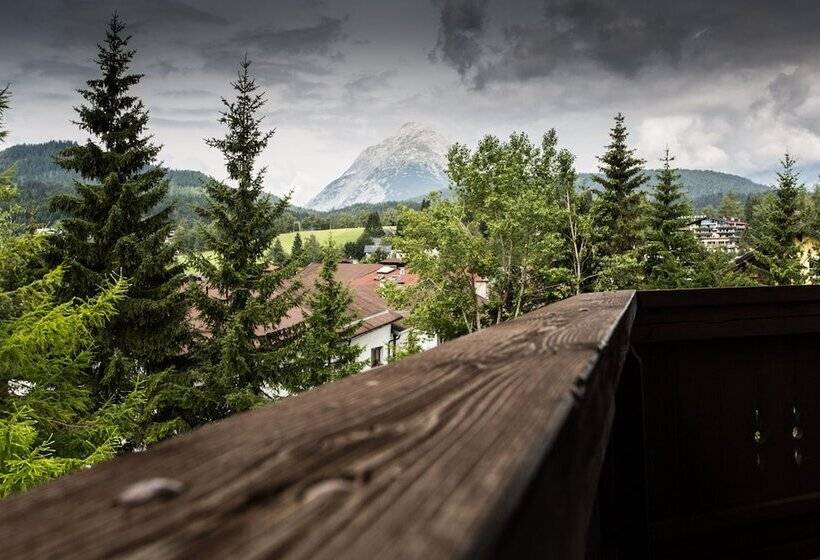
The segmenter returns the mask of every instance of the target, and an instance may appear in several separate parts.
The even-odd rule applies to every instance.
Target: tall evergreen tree
[[[115,13],[110,21],[104,42],[98,46],[97,62],[101,77],[87,81],[87,88],[78,91],[86,102],[77,108],[79,128],[91,136],[85,144],[69,147],[58,156],[57,162],[64,169],[77,172],[83,179],[75,183],[75,193],[54,197],[51,208],[66,213],[59,233],[53,239],[55,256],[65,264],[65,297],[89,298],[113,276],[127,278],[130,286],[126,295],[118,304],[116,316],[97,339],[94,365],[95,395],[99,402],[118,402],[130,392],[137,377],[149,377],[148,383],[161,401],[162,388],[152,376],[178,364],[181,352],[189,338],[185,319],[187,308],[181,288],[184,278],[184,268],[176,262],[176,247],[167,241],[172,230],[170,219],[171,207],[158,208],[165,198],[169,187],[165,170],[155,162],[160,149],[147,132],[149,117],[142,101],[131,92],[144,76],[129,71],[135,52],[129,46],[124,24]],[[165,430],[155,424],[147,438],[152,439]],[[174,422],[174,418],[153,418],[157,422]]]
[[[313,289],[306,301],[308,311],[299,336],[299,357],[302,374],[298,378],[298,385],[290,389],[300,390],[315,386],[359,372],[363,365],[358,359],[362,348],[351,344],[358,322],[351,309],[352,297],[348,289],[334,277],[337,267],[334,251],[330,248],[326,254],[319,276]]]
[[[365,224],[364,234],[371,238],[379,238],[384,236],[385,232],[382,225],[381,219],[378,212],[373,211],[368,214]]]
[[[691,269],[698,259],[699,249],[697,241],[692,233],[685,229],[687,218],[692,215],[691,205],[684,192],[679,173],[672,165],[674,159],[667,149],[662,160],[663,165],[657,176],[657,183],[654,188],[652,201],[649,206],[648,233],[649,241],[646,246],[646,273],[648,286],[655,288],[673,288],[686,286],[692,276]]]
[[[291,252],[291,259],[296,262],[298,262],[301,260],[303,249],[303,244],[300,232],[297,231],[295,235],[292,243]]]
[[[269,258],[271,262],[280,267],[285,266],[288,260],[280,239],[277,237],[275,240],[270,252]]]
[[[754,259],[754,267],[764,283],[772,285],[790,285],[806,283],[808,275],[801,262],[797,240],[804,227],[804,218],[805,186],[800,182],[795,160],[787,153],[781,163],[783,170],[777,174],[778,180],[773,193],[755,209],[758,213],[753,222],[754,226],[751,231],[750,242]]]
[[[4,142],[8,134],[8,132],[5,128],[3,120],[3,116],[6,110],[8,110],[10,97],[11,95],[9,86],[0,89],[0,143]]]
[[[204,244],[215,256],[214,262],[202,256],[193,260],[198,271],[205,280],[190,290],[204,332],[194,351],[197,363],[194,388],[186,403],[190,410],[189,424],[196,424],[224,417],[263,402],[282,387],[287,386],[293,378],[293,349],[286,332],[276,329],[289,310],[297,304],[298,283],[292,281],[292,267],[273,267],[268,259],[268,250],[277,234],[276,223],[289,205],[286,197],[274,203],[263,191],[264,168],[257,169],[257,160],[267,146],[274,131],[262,131],[260,114],[266,101],[250,73],[251,62],[247,58],[241,63],[236,82],[232,82],[236,98],[222,100],[225,108],[219,121],[228,128],[223,138],[210,139],[206,143],[222,152],[231,185],[213,180],[206,184],[207,205],[197,211],[213,225],[205,234]]]
[[[606,151],[600,158],[599,174],[592,179],[601,186],[597,204],[595,229],[598,233],[598,245],[602,256],[620,255],[636,248],[641,238],[641,210],[642,197],[640,189],[648,180],[643,169],[645,161],[637,157],[634,150],[629,148],[627,142],[628,134],[622,113],[618,113],[615,118],[615,123],[610,133],[610,144],[606,147]]]

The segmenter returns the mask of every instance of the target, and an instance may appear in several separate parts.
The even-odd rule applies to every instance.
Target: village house
[[[694,233],[699,242],[709,249],[718,249],[730,254],[739,254],[741,249],[741,240],[748,227],[746,222],[733,217],[710,218],[705,216],[699,216],[692,220],[686,228]]]
[[[401,285],[413,284],[419,280],[403,266],[378,263],[371,264],[342,262],[338,264],[334,278],[350,290],[352,301],[351,311],[357,316],[358,325],[350,344],[362,347],[360,360],[366,364],[364,370],[383,365],[395,354],[396,350],[406,339],[410,331],[402,322],[407,312],[391,308],[378,292],[379,286],[384,282],[395,282]],[[322,267],[321,263],[313,263],[301,270],[297,278],[307,292],[314,286]],[[300,323],[304,318],[305,309],[301,306],[290,310],[287,317],[278,328],[290,328]],[[420,333],[419,340],[423,351],[434,347],[438,344],[436,337]]]

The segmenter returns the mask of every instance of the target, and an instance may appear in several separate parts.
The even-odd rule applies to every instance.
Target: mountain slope
[[[15,165],[15,183],[18,187],[21,204],[35,214],[37,221],[50,222],[61,217],[48,211],[48,202],[55,194],[73,191],[73,181],[79,178],[78,174],[61,169],[54,161],[56,153],[74,144],[68,141],[52,141],[40,144],[19,144],[0,151],[0,171]],[[168,199],[175,204],[177,217],[184,219],[194,219],[193,207],[204,203],[202,184],[210,178],[199,171],[170,169],[167,174],[170,184]]]
[[[769,187],[752,181],[746,178],[736,175],[708,170],[679,169],[681,181],[689,197],[697,204],[698,199],[713,198],[731,191],[742,196],[768,191]],[[587,187],[598,188],[597,184],[592,181],[593,173],[580,173],[579,182]],[[649,180],[644,189],[649,191],[656,182],[657,170],[646,170]]]
[[[366,148],[343,174],[328,185],[307,204],[310,209],[329,210],[361,203],[373,203],[414,198],[447,187],[448,181],[445,172],[445,154],[449,144],[438,132],[415,123],[407,123],[401,127],[397,134],[376,145]]]

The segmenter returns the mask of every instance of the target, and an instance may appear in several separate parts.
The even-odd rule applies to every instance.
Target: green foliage
[[[277,237],[275,240],[273,245],[268,256],[268,259],[277,266],[282,267],[286,265],[288,261],[288,257],[285,253],[280,239]]]
[[[187,307],[181,289],[184,278],[184,268],[176,262],[176,245],[167,241],[172,231],[170,207],[159,207],[169,191],[164,169],[154,165],[160,147],[153,144],[147,129],[149,116],[141,101],[131,93],[143,76],[129,71],[135,52],[129,48],[124,25],[116,15],[111,20],[96,59],[101,75],[87,82],[87,88],[79,91],[86,103],[77,108],[79,128],[93,136],[82,145],[72,145],[61,152],[57,161],[62,168],[79,174],[83,180],[75,182],[75,193],[56,196],[51,206],[66,215],[59,232],[51,238],[53,257],[65,266],[64,298],[91,298],[112,275],[129,279],[128,294],[117,302],[117,314],[97,338],[94,364],[91,369],[96,403],[123,403],[131,393],[138,377],[146,376],[146,387],[159,393],[164,389],[152,376],[166,374],[168,369],[179,365],[181,352],[189,340],[186,318]],[[160,429],[157,425],[176,421],[174,411],[158,409],[156,417],[145,419],[144,436],[128,444],[136,446],[152,439],[150,432]]]
[[[302,258],[303,244],[301,236],[299,232],[297,232],[294,237],[293,242],[291,249],[291,258],[295,261],[300,262]]]
[[[627,146],[628,134],[622,113],[618,113],[615,118],[615,123],[610,133],[610,142],[600,159],[600,174],[594,177],[594,181],[600,185],[601,189],[596,200],[595,225],[598,252],[601,257],[609,257],[626,255],[636,250],[641,242],[643,229],[641,222],[642,195],[641,189],[648,179],[643,171],[644,161],[635,156],[635,151]]]
[[[9,86],[5,86],[4,88],[0,89],[0,143],[4,142],[8,134],[8,130],[5,130],[5,125],[3,121],[3,116],[8,109],[11,96]]]
[[[372,212],[368,214],[367,219],[364,224],[365,229],[363,235],[367,235],[368,237],[375,238],[383,237],[385,233],[381,221],[380,217],[378,212]]]
[[[113,456],[123,440],[134,440],[132,420],[143,412],[144,395],[135,387],[121,403],[96,404],[93,395],[94,380],[89,375],[91,351],[96,333],[110,320],[127,289],[126,283],[120,280],[89,299],[58,303],[56,295],[62,284],[63,269],[58,268],[43,275],[36,272],[42,266],[43,237],[27,233],[10,219],[14,212],[16,191],[12,184],[13,170],[5,170],[0,175],[0,497],[30,488],[76,468],[93,464]],[[0,93],[0,122],[7,106],[4,94]]]
[[[772,194],[768,196],[757,206],[750,235],[750,242],[753,258],[753,268],[763,283],[771,285],[785,285],[804,284],[808,280],[807,273],[801,262],[797,239],[806,229],[805,186],[800,182],[795,160],[787,153],[781,163],[783,169],[778,174],[778,182]]]
[[[188,426],[192,426],[227,416],[263,403],[282,388],[294,385],[296,379],[294,346],[285,331],[273,330],[297,303],[298,283],[292,282],[293,266],[273,267],[268,259],[268,250],[277,234],[276,221],[286,209],[287,198],[274,203],[263,192],[264,169],[256,171],[256,163],[274,132],[261,130],[261,114],[265,101],[250,73],[251,62],[246,59],[241,63],[237,81],[232,83],[235,99],[223,99],[224,110],[219,121],[228,129],[223,137],[209,140],[208,144],[222,152],[232,186],[212,180],[206,186],[208,202],[198,213],[213,225],[204,234],[205,246],[212,258],[201,255],[192,260],[203,282],[191,287],[190,293],[203,333],[192,349],[197,364],[190,377],[193,382],[179,396]]]
[[[727,192],[722,197],[717,212],[722,217],[728,217],[739,218],[744,215],[744,206],[739,196],[733,192]]]
[[[304,264],[323,262],[324,258],[324,251],[317,239],[315,235],[310,235],[304,245],[301,251],[301,255],[299,257],[301,263]]]
[[[403,236],[395,238],[395,243],[404,254],[409,267],[419,278],[418,284],[403,286],[387,282],[382,285],[381,293],[396,309],[410,309],[409,323],[423,332],[438,334],[442,339],[449,339],[480,329],[485,322],[485,310],[472,284],[478,269],[485,269],[485,241],[476,224],[467,220],[462,203],[444,201],[433,194],[430,205],[424,212],[406,209],[402,217],[404,225]]]
[[[404,341],[396,347],[395,352],[390,357],[388,361],[391,363],[421,352],[422,348],[420,337],[417,330],[412,328],[407,331]]]
[[[302,390],[344,377],[359,372],[363,365],[358,359],[362,349],[351,342],[359,322],[351,311],[352,297],[349,291],[343,284],[336,280],[334,275],[337,268],[334,251],[330,248],[326,254],[319,277],[305,303],[306,317],[301,325],[298,339],[300,374],[288,388],[292,390]]]
[[[692,268],[697,264],[700,253],[700,246],[693,234],[685,228],[692,213],[691,204],[685,196],[678,172],[672,166],[673,158],[667,149],[662,159],[663,167],[657,175],[657,181],[649,207],[647,242],[644,248],[645,276],[645,284],[652,288],[670,288],[687,286],[693,277]]]

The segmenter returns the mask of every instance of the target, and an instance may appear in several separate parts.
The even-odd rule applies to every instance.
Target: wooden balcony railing
[[[284,400],[65,478],[0,503],[0,558],[464,558],[489,557],[620,558],[747,555],[750,550],[763,550],[781,557],[812,557],[820,530],[820,370],[820,287],[584,294],[446,344],[428,352]]]

